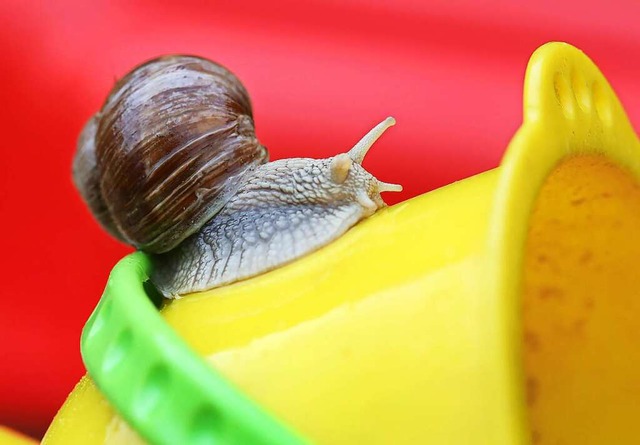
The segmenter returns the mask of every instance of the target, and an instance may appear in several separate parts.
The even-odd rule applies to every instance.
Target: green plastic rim
[[[149,259],[143,253],[134,253],[122,259],[112,271],[102,298],[83,329],[81,341],[81,353],[88,372],[104,396],[137,433],[151,444],[163,445],[246,444],[301,444],[305,442],[232,385],[201,358],[167,325],[152,302],[152,298],[158,298],[146,286],[151,266]]]

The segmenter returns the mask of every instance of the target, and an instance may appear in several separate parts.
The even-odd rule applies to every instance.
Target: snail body
[[[380,195],[383,191],[400,191],[401,186],[380,182],[361,166],[364,156],[375,141],[395,120],[388,118],[375,127],[351,151],[326,159],[292,158],[267,163],[268,153],[255,137],[249,97],[239,80],[229,71],[213,62],[193,56],[169,56],[153,60],[135,69],[117,83],[101,110],[88,122],[79,139],[73,170],[74,182],[96,218],[116,238],[150,254],[154,267],[151,280],[162,294],[169,297],[208,289],[260,274],[314,251],[338,237],[355,224],[385,205]]]

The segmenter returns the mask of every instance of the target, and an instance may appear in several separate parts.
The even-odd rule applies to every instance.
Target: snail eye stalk
[[[378,190],[380,193],[385,192],[401,192],[403,189],[402,185],[389,183],[386,183],[378,180],[377,184],[378,186]]]
[[[392,117],[388,117],[372,129],[348,152],[349,157],[356,163],[361,164],[363,161],[367,153],[373,145],[382,135],[385,131],[396,123],[395,119]]]

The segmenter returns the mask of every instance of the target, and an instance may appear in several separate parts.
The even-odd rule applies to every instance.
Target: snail
[[[359,221],[386,205],[379,194],[389,191],[402,191],[402,186],[380,182],[360,165],[370,147],[396,121],[389,117],[376,126],[349,151],[326,159],[292,158],[268,162],[268,152],[255,137],[251,103],[247,92],[236,76],[217,63],[195,56],[174,55],[157,58],[137,67],[116,83],[99,112],[88,121],[80,135],[73,163],[73,180],[82,197],[99,223],[114,237],[147,253],[153,264],[152,283],[167,298],[225,285],[269,271],[314,251],[336,239]]]

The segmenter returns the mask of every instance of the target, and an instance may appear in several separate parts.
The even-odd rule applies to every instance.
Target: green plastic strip
[[[106,398],[125,420],[148,442],[159,445],[250,444],[301,444],[305,442],[267,413],[227,381],[193,351],[165,322],[156,309],[144,288],[151,268],[149,259],[143,253],[135,253],[124,258],[114,267],[101,300],[83,329],[81,344],[82,357],[89,374]]]

